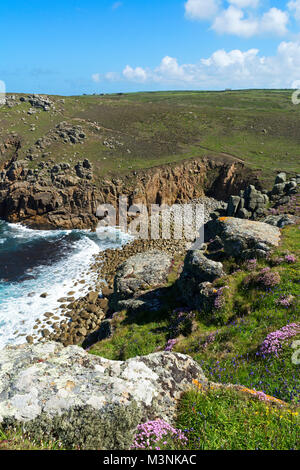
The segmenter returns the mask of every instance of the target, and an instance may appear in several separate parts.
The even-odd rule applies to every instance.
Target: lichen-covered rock
[[[189,357],[178,353],[162,352],[123,361],[112,361],[96,356],[90,355],[77,346],[64,347],[57,343],[50,342],[42,344],[7,347],[0,352],[0,420],[2,428],[21,425],[23,430],[38,439],[58,439],[67,447],[77,446],[81,448],[109,450],[129,449],[137,425],[150,419],[162,418],[171,423],[174,417],[177,401],[185,390],[189,389],[193,379],[206,383],[201,367]]]
[[[190,278],[192,277],[197,279],[198,282],[212,282],[216,279],[224,276],[223,266],[221,262],[216,262],[206,257],[202,251],[198,250],[190,250],[187,255],[184,262],[183,274]]]
[[[263,222],[277,227],[282,228],[287,225],[291,225],[295,224],[297,220],[294,216],[288,214],[285,214],[281,215],[270,215],[263,220]]]
[[[280,173],[278,173],[275,180],[275,185],[278,184],[286,183],[287,179],[287,177],[286,173],[282,172]]]
[[[204,309],[202,308],[209,310],[213,299],[213,294],[215,290],[211,284],[215,280],[224,276],[223,266],[222,263],[213,261],[208,258],[199,250],[189,251],[184,262],[184,266],[181,274],[178,283],[182,296],[190,307],[193,307],[199,310]]]
[[[148,290],[159,286],[166,282],[168,274],[172,264],[172,260],[170,256],[163,252],[157,250],[141,253],[131,257],[120,266],[116,274],[114,282],[114,299],[116,303],[122,300],[126,300],[135,297]]]
[[[217,235],[222,241],[225,253],[229,256],[246,259],[258,257],[266,257],[271,250],[273,248],[278,246],[280,241],[281,233],[279,228],[266,223],[235,218],[228,217],[224,217],[207,223],[207,229],[206,236],[213,238]]]

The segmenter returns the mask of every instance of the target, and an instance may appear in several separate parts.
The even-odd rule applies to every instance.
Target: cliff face
[[[65,229],[78,228],[93,228],[97,223],[96,211],[99,204],[108,203],[113,204],[116,208],[119,195],[127,195],[129,204],[137,203],[152,204],[171,204],[181,202],[187,202],[207,194],[218,199],[228,199],[230,195],[237,194],[250,183],[258,185],[257,177],[246,169],[242,162],[231,160],[201,158],[130,173],[119,177],[109,178],[96,182],[93,175],[92,167],[88,160],[78,162],[73,169],[67,164],[60,164],[54,165],[47,161],[37,170],[28,169],[28,161],[19,161],[13,158],[0,169],[0,218],[12,222],[22,222],[34,228],[47,229],[61,228]]]

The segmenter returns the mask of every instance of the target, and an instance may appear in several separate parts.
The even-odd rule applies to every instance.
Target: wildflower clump
[[[226,302],[225,293],[227,289],[229,289],[228,285],[223,287],[219,287],[221,288],[217,289],[215,298],[214,303],[214,305],[215,309],[219,310],[220,309],[224,306]]]
[[[285,259],[282,257],[275,257],[270,260],[271,265],[274,266],[278,266],[285,262]]]
[[[290,254],[289,254],[284,257],[286,258],[284,258],[287,263],[292,264],[296,263],[297,259],[294,255]]]
[[[175,428],[165,421],[161,419],[156,419],[158,420],[149,421],[145,423],[138,425],[137,430],[131,449],[154,450],[162,450],[167,448],[166,445],[170,448],[184,447],[188,440],[187,438],[181,430]]]
[[[279,273],[276,271],[271,271],[269,267],[262,269],[258,275],[257,280],[257,282],[261,287],[266,288],[271,288],[276,286],[280,283],[281,279]]]
[[[286,406],[286,404],[284,401],[280,400],[275,397],[266,394],[262,391],[258,391],[254,389],[250,389],[246,387],[243,387],[239,389],[242,390],[240,391],[256,396],[260,401],[267,402],[273,402],[281,406]]]
[[[177,340],[175,339],[169,339],[167,343],[164,350],[167,351],[172,351],[173,348],[177,342]]]
[[[170,337],[173,338],[177,337],[180,335],[188,336],[192,330],[193,321],[196,315],[188,309],[178,308],[173,311],[171,315],[170,322]]]
[[[277,356],[281,349],[284,342],[288,339],[299,334],[300,334],[300,323],[291,323],[267,335],[260,348],[260,354],[265,355],[274,354]]]
[[[280,274],[276,271],[273,271],[268,267],[264,268],[260,271],[261,272],[251,274],[245,278],[243,283],[245,287],[252,286],[257,286],[265,290],[275,287],[280,284],[281,280]]]
[[[246,262],[245,267],[248,271],[255,271],[257,267],[257,261],[254,257],[254,259],[250,259]]]
[[[278,300],[277,298],[276,304],[283,307],[288,308],[292,306],[294,302],[295,298],[294,296],[290,295],[288,296],[281,296]]]

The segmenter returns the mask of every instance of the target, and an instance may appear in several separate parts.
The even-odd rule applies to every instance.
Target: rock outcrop
[[[161,418],[171,423],[175,417],[176,405],[182,393],[190,388],[193,378],[204,384],[207,382],[200,366],[188,356],[177,353],[161,352],[142,357],[136,357],[125,362],[112,361],[88,354],[81,348],[74,346],[65,348],[61,345],[51,342],[33,346],[28,345],[8,347],[1,351],[0,360],[0,421],[3,428],[21,426],[23,430],[36,439],[53,439],[61,441],[64,446],[91,449],[108,450],[129,449],[138,424],[151,419]]]
[[[264,214],[266,208],[269,202],[269,198],[268,195],[258,190],[252,185],[250,185],[243,191],[241,191],[239,196],[230,196],[227,212],[228,217],[235,216],[239,218],[246,219],[255,218]]]
[[[224,276],[223,266],[221,262],[216,262],[206,257],[202,251],[198,250],[194,250],[188,252],[184,262],[184,266],[182,272],[178,281],[178,285],[182,296],[185,301],[190,307],[201,311],[204,308],[208,309],[211,307],[211,303],[214,299],[216,290],[211,283],[217,279]]]
[[[22,96],[20,99],[21,102],[29,102],[33,108],[39,108],[45,111],[49,111],[54,105],[52,101],[46,96],[34,94],[26,97]]]
[[[246,220],[230,217],[223,217],[218,219],[211,221],[206,224],[206,232],[205,234],[208,239],[212,239],[216,237],[220,240],[223,245],[225,253],[229,256],[244,259],[255,258],[260,257],[264,258],[270,253],[271,249],[278,246],[280,241],[281,233],[279,228],[262,222]]]
[[[281,215],[270,215],[263,219],[263,222],[277,227],[282,228],[287,225],[292,225],[296,223],[297,219],[297,218],[288,214],[285,214]]]
[[[235,217],[243,219],[250,219],[254,220],[266,215],[268,207],[270,204],[276,207],[289,203],[292,196],[297,193],[300,182],[300,174],[292,178],[288,181],[286,173],[282,172],[276,176],[275,183],[271,191],[262,190],[262,192],[253,185],[249,185],[246,189],[240,191],[239,195],[231,195],[228,205],[227,214],[230,217]]]
[[[167,254],[161,251],[154,250],[138,254],[130,258],[118,268],[114,281],[114,302],[117,309],[120,310],[124,308],[135,309],[147,306],[149,308],[157,307],[158,297],[150,295],[144,296],[142,295],[161,286],[166,282],[172,263],[172,258]]]
[[[202,158],[177,164],[171,164],[136,172],[131,172],[121,177],[108,177],[101,180],[96,179],[92,165],[87,158],[72,165],[68,163],[56,163],[48,159],[39,163],[38,168],[33,169],[28,167],[28,162],[32,160],[32,155],[28,156],[29,160],[18,160],[18,147],[21,143],[11,139],[3,149],[5,155],[8,151],[12,158],[0,167],[0,218],[12,222],[22,222],[33,228],[54,229],[90,228],[96,226],[99,220],[97,209],[100,204],[112,204],[117,210],[119,196],[123,195],[128,197],[128,206],[141,203],[148,207],[152,204],[171,204],[192,201],[208,194],[219,199],[227,198],[229,194],[237,194],[249,180],[257,183],[257,177],[249,172],[241,162]],[[84,139],[83,134],[78,129],[78,139]],[[72,134],[66,134],[65,138],[69,139]],[[39,147],[44,142],[38,142]],[[55,130],[64,133],[59,129]]]

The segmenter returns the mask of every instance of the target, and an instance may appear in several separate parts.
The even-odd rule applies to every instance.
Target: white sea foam
[[[71,251],[56,262],[50,265],[36,267],[30,271],[30,277],[20,282],[10,283],[1,283],[0,290],[0,349],[8,344],[20,344],[25,342],[25,338],[28,334],[32,334],[35,321],[42,318],[44,313],[51,312],[60,317],[61,313],[60,304],[57,300],[62,297],[68,297],[68,291],[76,292],[71,296],[76,299],[84,296],[97,280],[98,274],[89,270],[96,254],[108,248],[118,248],[128,241],[130,237],[116,229],[110,228],[108,229],[100,229],[95,233],[88,231],[76,231],[80,236],[78,240],[73,243]],[[20,244],[43,237],[59,239],[72,231],[35,231],[24,227],[18,224],[10,224],[9,233],[4,230],[1,238],[8,236],[17,238]],[[42,293],[48,293],[46,298],[40,297]],[[80,279],[85,279],[85,284],[78,283]]]

